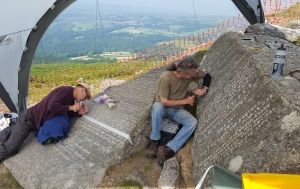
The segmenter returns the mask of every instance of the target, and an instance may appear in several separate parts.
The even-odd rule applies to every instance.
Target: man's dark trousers
[[[32,123],[29,116],[27,115],[27,111],[21,113],[18,120],[16,124],[8,127],[1,131],[0,132],[0,162],[1,162],[7,158],[12,156],[15,155],[20,147],[29,135],[31,131],[37,130],[36,129],[36,128]]]

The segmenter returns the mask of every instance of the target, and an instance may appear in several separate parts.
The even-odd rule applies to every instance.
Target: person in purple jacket
[[[84,84],[78,84],[74,87],[70,86],[62,86],[57,88],[52,91],[38,103],[21,113],[20,112],[19,118],[16,124],[12,126],[6,128],[0,132],[0,162],[16,154],[21,146],[25,140],[29,135],[31,131],[36,131],[42,126],[44,122],[54,117],[61,115],[69,114],[71,116],[78,116],[86,114],[88,110],[87,106],[82,104],[81,102],[91,97],[88,87]]]

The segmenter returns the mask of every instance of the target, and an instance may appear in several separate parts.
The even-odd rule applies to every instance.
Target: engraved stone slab
[[[145,147],[148,134],[149,136],[150,127],[148,123],[148,119],[155,94],[161,69],[158,71],[153,71],[143,76],[127,82],[119,86],[108,89],[108,95],[118,102],[116,108],[110,109],[104,104],[100,105],[89,100],[88,104],[90,111],[88,116],[96,120],[120,131],[129,134],[133,142],[133,146],[123,137],[102,127],[83,117],[76,119],[73,124],[68,138],[61,143],[54,144],[43,146],[37,143],[35,137],[30,138],[19,153],[13,157],[6,160],[4,164],[12,173],[18,182],[25,188],[31,189],[36,188],[42,189],[56,188],[60,189],[69,188],[74,188],[78,189],[95,187],[99,184],[108,167],[118,163],[135,152]]]
[[[204,172],[210,165],[217,164],[227,168],[231,160],[238,156],[243,156],[243,162],[237,173],[248,172],[277,172],[284,173],[299,172],[300,168],[300,125],[296,123],[300,116],[300,81],[289,75],[295,70],[299,70],[300,64],[299,60],[300,56],[299,48],[292,44],[280,38],[272,37],[267,34],[256,34],[255,32],[246,34],[230,33],[226,33],[219,38],[210,49],[200,66],[211,74],[213,78],[209,92],[201,101],[198,107],[198,111],[197,116],[199,120],[199,124],[194,137],[192,148],[192,154],[194,167],[193,171],[196,184]],[[278,80],[271,79],[271,76],[275,50],[282,42],[287,48],[286,63],[284,69],[284,76]],[[244,40],[244,38],[250,38],[254,40]]]

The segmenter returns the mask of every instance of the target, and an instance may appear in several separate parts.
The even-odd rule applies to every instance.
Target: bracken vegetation
[[[95,63],[91,64],[81,63],[66,63],[44,64],[33,64],[31,69],[30,82],[29,92],[30,104],[37,102],[43,98],[52,89],[58,86],[65,85],[76,85],[81,78],[87,83],[91,85],[93,95],[99,93],[99,86],[102,80],[109,78],[127,80],[134,78],[136,75],[136,73],[145,73],[154,68],[159,66],[160,63],[156,61],[149,61],[139,60],[137,61],[118,62],[112,63]]]

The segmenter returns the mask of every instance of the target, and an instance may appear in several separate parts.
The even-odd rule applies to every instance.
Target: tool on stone
[[[193,96],[199,100],[200,96],[199,98],[196,94],[195,96],[194,92],[195,90],[200,89],[207,88],[207,91],[210,85],[211,79],[212,79],[211,75],[207,73],[207,75],[206,73],[203,79],[203,80],[202,84],[201,82],[198,83],[198,87],[192,91],[191,90],[188,94],[188,96]]]

